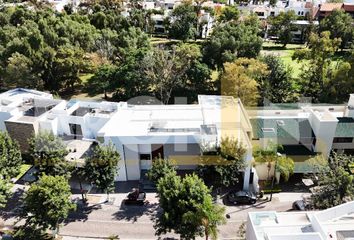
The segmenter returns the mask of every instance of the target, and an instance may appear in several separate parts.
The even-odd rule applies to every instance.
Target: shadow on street
[[[148,203],[148,202],[144,204],[146,205],[141,206],[125,205],[123,202],[118,212],[114,213],[113,215],[116,220],[125,220],[135,222],[141,217],[144,216],[148,216],[151,218],[149,219],[154,219],[157,214],[158,210],[158,203]]]

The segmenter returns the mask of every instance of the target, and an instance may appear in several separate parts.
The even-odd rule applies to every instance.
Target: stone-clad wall
[[[27,152],[29,148],[29,144],[28,141],[38,129],[38,124],[37,122],[29,123],[23,123],[17,122],[5,121],[6,128],[11,138],[15,140],[19,143],[22,154],[23,153]]]

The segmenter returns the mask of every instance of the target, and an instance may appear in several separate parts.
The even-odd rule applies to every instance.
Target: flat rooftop
[[[258,212],[249,212],[249,220],[258,240],[280,240],[284,239],[301,240],[323,240],[327,239],[340,240],[344,239],[348,240],[354,238],[354,201],[352,201],[323,211],[305,212],[285,212],[279,213],[274,211]]]

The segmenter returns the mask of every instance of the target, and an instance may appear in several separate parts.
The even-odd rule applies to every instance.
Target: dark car
[[[251,192],[243,191],[232,191],[227,195],[227,199],[230,203],[237,204],[243,203],[250,204],[255,204],[257,200],[256,195]]]
[[[302,200],[298,200],[294,202],[293,202],[292,206],[293,210],[301,211],[305,211],[310,209],[310,206],[306,201]]]
[[[124,201],[125,204],[128,205],[144,205],[146,197],[146,193],[137,189],[133,189],[132,192],[129,193],[127,197]]]

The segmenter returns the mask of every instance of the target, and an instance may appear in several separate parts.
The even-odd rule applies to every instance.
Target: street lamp
[[[281,155],[278,151],[277,154],[276,152],[277,156],[275,160],[274,171],[273,177],[272,179],[271,190],[270,201],[272,201],[272,197],[274,188],[274,181],[276,174],[277,164],[278,158],[282,156],[282,153]]]

